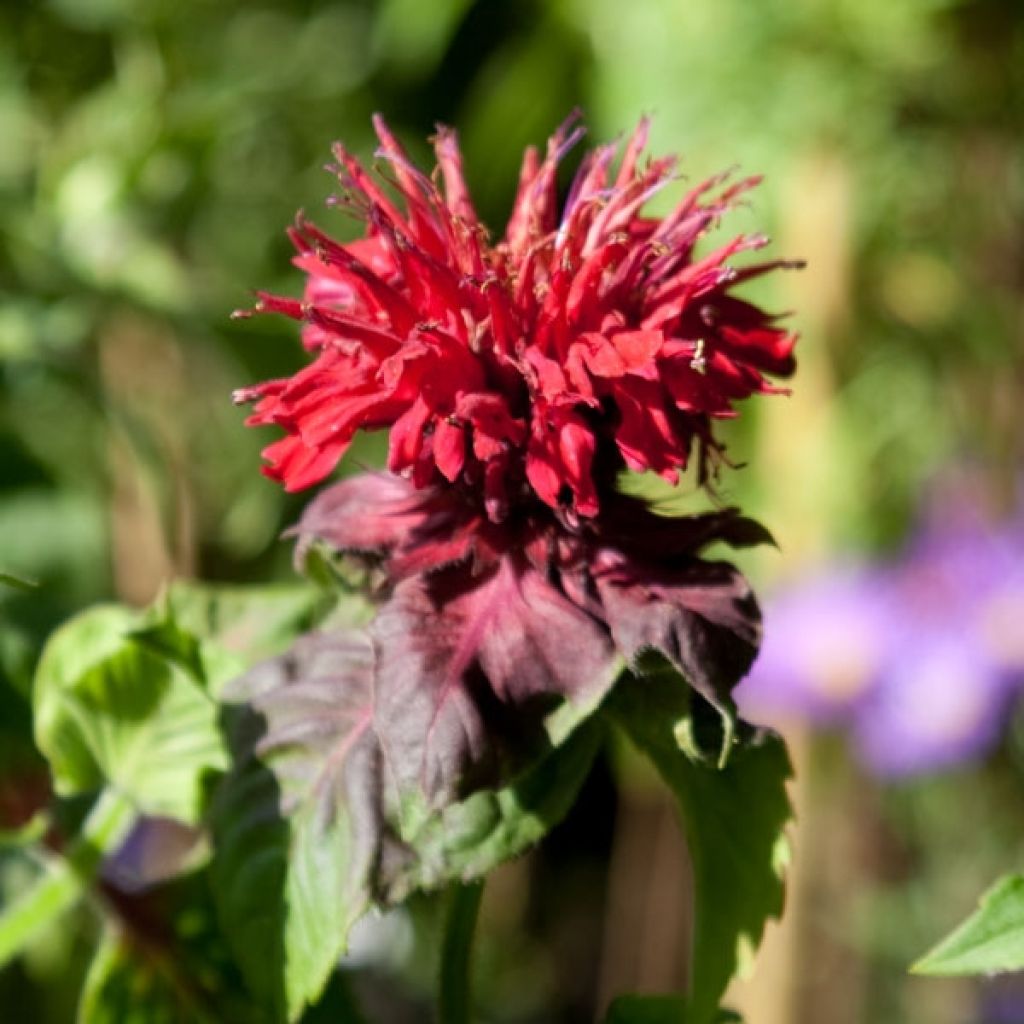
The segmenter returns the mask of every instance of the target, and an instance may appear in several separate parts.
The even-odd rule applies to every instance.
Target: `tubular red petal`
[[[687,463],[695,443],[701,478],[720,454],[711,421],[736,414],[736,403],[751,395],[777,392],[773,378],[792,373],[795,336],[764,310],[734,295],[736,286],[771,270],[795,265],[784,260],[734,266],[736,256],[766,243],[759,235],[744,235],[701,255],[694,247],[758,180],[712,178],[691,189],[664,219],[645,214],[650,199],[675,180],[673,158],[644,158],[648,124],[642,119],[624,146],[604,145],[585,155],[560,208],[556,178],[560,161],[583,134],[575,112],[549,139],[543,157],[533,148],[524,155],[513,211],[502,239],[492,245],[473,208],[455,131],[440,127],[434,141],[438,167],[434,179],[417,169],[381,117],[374,117],[381,163],[370,172],[342,147],[335,149],[345,193],[337,201],[366,222],[365,238],[342,245],[300,214],[291,233],[307,283],[303,300],[260,294],[255,311],[280,313],[302,323],[303,342],[317,358],[292,378],[238,391],[235,400],[256,402],[249,423],[279,425],[288,435],[269,470],[292,487],[327,471],[356,430],[391,427],[389,464],[420,487],[447,486],[477,514],[497,524],[539,508],[568,524],[599,516],[622,466],[672,477]]]
[[[434,139],[435,151],[444,182],[447,207],[455,215],[470,225],[476,225],[480,222],[471,200],[464,176],[461,154],[459,150],[456,132],[450,127],[439,125]]]

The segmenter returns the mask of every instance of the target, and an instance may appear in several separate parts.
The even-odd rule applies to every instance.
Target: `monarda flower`
[[[664,218],[645,214],[647,202],[676,179],[672,158],[643,158],[647,127],[642,121],[618,158],[615,144],[586,153],[562,203],[558,202],[557,165],[582,134],[573,117],[550,138],[544,156],[528,148],[504,236],[492,242],[469,197],[454,131],[441,128],[434,139],[439,173],[429,177],[414,166],[382,120],[377,117],[379,172],[374,176],[340,145],[335,148],[341,205],[366,223],[365,238],[343,245],[300,215],[290,234],[307,281],[302,300],[260,293],[256,311],[282,313],[298,321],[313,362],[294,376],[241,390],[236,400],[257,403],[248,423],[281,427],[286,435],[265,449],[266,473],[295,491],[327,477],[360,429],[389,428],[388,473],[361,475],[335,485],[314,499],[299,524],[300,552],[315,541],[370,562],[381,570],[380,607],[354,657],[368,693],[362,728],[371,730],[394,777],[419,784],[433,802],[459,791],[482,770],[500,769],[540,719],[551,737],[553,704],[594,708],[627,664],[638,672],[644,652],[658,651],[730,722],[731,690],[753,660],[759,637],[758,609],[746,582],[730,565],[698,557],[708,542],[755,543],[765,531],[733,510],[670,519],[616,489],[622,471],[652,471],[673,482],[693,458],[704,482],[721,456],[712,421],[734,415],[737,400],[779,390],[769,379],[792,372],[794,337],[763,310],[733,293],[737,286],[788,261],[733,264],[735,256],[766,244],[761,235],[741,235],[703,255],[695,247],[757,179],[729,185],[720,177],[691,188]]]

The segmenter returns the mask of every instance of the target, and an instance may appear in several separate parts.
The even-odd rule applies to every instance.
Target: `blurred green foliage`
[[[574,104],[584,106],[594,137],[611,138],[651,112],[654,150],[682,152],[685,174],[699,177],[736,163],[769,176],[734,229],[769,228],[780,254],[808,257],[810,270],[766,285],[776,308],[797,307],[806,363],[792,401],[765,404],[733,430],[733,453],[753,465],[727,479],[723,490],[766,520],[795,558],[809,536],[814,550],[890,544],[905,530],[923,480],[951,458],[969,457],[987,467],[996,498],[1014,490],[1022,454],[1024,394],[1024,14],[1016,0],[502,0],[260,0],[43,0],[0,7],[0,571],[39,582],[39,588],[0,587],[0,830],[26,821],[45,798],[48,783],[30,739],[26,690],[43,636],[84,604],[116,596],[141,603],[173,574],[236,580],[287,577],[289,552],[275,539],[299,507],[256,473],[263,438],[243,428],[230,389],[294,369],[303,357],[292,329],[270,320],[229,322],[254,287],[296,291],[284,229],[299,206],[319,214],[332,180],[321,170],[334,139],[369,157],[371,111],[382,110],[415,155],[426,160],[426,138],[436,120],[458,126],[478,207],[492,226],[504,220],[523,145],[541,140]],[[0,979],[0,1008],[16,999],[25,1020],[68,1021],[70,991],[54,980],[82,970],[81,938],[67,930]],[[955,786],[929,793],[917,824],[940,834]],[[0,851],[0,893],[16,892],[24,865]],[[340,235],[357,229],[331,213],[321,218]],[[973,898],[987,874],[954,885]],[[370,444],[354,457],[372,461],[380,448]]]

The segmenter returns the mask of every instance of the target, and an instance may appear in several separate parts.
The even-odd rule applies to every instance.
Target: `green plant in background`
[[[483,877],[541,839],[569,810],[609,730],[620,729],[651,761],[677,799],[695,865],[693,977],[686,1000],[616,1000],[610,1020],[677,1019],[712,1024],[727,985],[758,946],[766,919],[781,913],[789,764],[779,739],[738,722],[730,693],[755,656],[761,623],[752,591],[732,565],[700,557],[712,541],[742,548],[771,538],[734,509],[668,517],[616,486],[622,472],[648,470],[675,481],[692,458],[700,484],[718,480],[723,449],[712,428],[742,397],[775,390],[766,376],[792,373],[794,336],[733,288],[791,262],[734,263],[735,254],[764,247],[760,235],[741,235],[707,253],[695,247],[756,181],[712,179],[686,192],[664,219],[645,216],[646,201],[671,182],[674,160],[645,157],[645,121],[621,150],[606,145],[585,154],[563,204],[557,197],[557,167],[582,133],[570,116],[543,152],[527,149],[507,231],[492,243],[472,204],[454,131],[440,128],[435,143],[441,187],[416,168],[381,118],[375,119],[383,168],[373,173],[337,144],[338,206],[365,221],[366,237],[343,246],[301,215],[290,234],[308,283],[302,300],[259,292],[255,309],[297,318],[315,362],[294,376],[239,390],[235,400],[256,403],[251,423],[283,426],[286,435],[265,449],[266,473],[299,491],[327,477],[361,428],[390,427],[387,473],[362,473],[326,489],[308,505],[296,528],[299,558],[319,584],[231,591],[176,584],[149,613],[102,605],[66,623],[47,643],[33,682],[34,729],[60,801],[80,797],[93,804],[67,851],[48,851],[37,828],[13,838],[43,869],[0,918],[0,949],[9,959],[85,895],[95,899],[104,928],[79,1001],[79,1020],[300,1020],[324,1001],[353,927],[369,910],[400,904],[419,891],[452,890],[439,965],[438,1019],[455,1024],[472,1019],[469,956]]]

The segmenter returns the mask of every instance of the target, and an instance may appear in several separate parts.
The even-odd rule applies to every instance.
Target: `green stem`
[[[483,891],[483,881],[466,884],[457,884],[452,888],[443,941],[438,1009],[440,1024],[471,1024],[470,963],[473,936]]]
[[[73,906],[88,888],[104,856],[116,849],[127,833],[136,816],[134,808],[127,799],[111,788],[101,793],[82,826],[81,832],[62,859],[46,853],[44,873],[24,894],[6,908],[0,918],[0,967],[19,954],[43,928]]]

